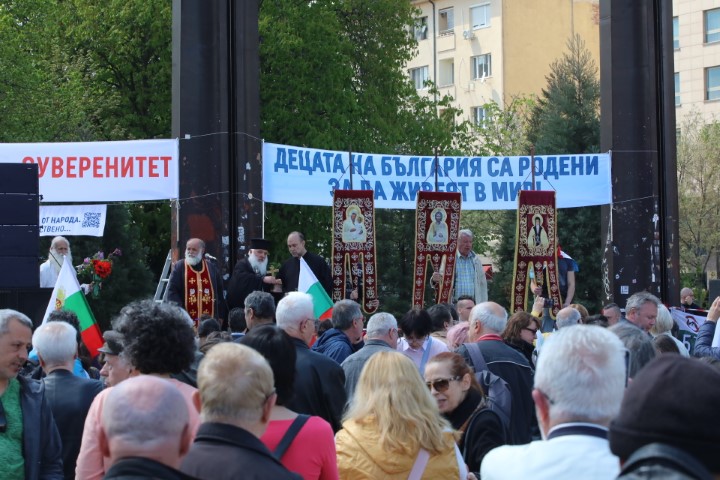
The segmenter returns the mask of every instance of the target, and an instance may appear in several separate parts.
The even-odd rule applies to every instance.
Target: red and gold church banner
[[[555,200],[555,191],[520,191],[518,201],[518,213],[516,251],[514,265],[512,311],[519,311],[526,310],[528,298],[532,293],[532,282],[542,289],[553,303],[550,315],[554,318],[562,304],[560,296],[557,274],[556,235],[557,230]]]
[[[443,277],[437,286],[435,303],[449,303],[453,283],[461,208],[461,193],[419,191],[417,197],[416,217],[414,285],[413,292],[413,308],[424,308],[424,295],[428,264],[432,265],[433,271],[441,273]]]
[[[332,255],[333,301],[349,298],[358,302],[365,313],[370,314],[374,313],[379,305],[377,293],[377,281],[374,206],[374,195],[372,190],[341,190],[335,189],[333,201],[333,250]]]

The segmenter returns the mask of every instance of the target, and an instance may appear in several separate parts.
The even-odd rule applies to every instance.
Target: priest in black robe
[[[276,283],[280,283],[271,275],[269,275],[267,271],[270,242],[264,239],[251,239],[249,251],[247,257],[238,261],[234,269],[228,285],[227,294],[227,302],[229,309],[238,307],[243,309],[245,299],[251,292],[258,291],[271,292]]]

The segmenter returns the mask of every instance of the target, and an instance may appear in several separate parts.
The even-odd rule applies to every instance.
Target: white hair
[[[299,328],[302,321],[314,316],[313,301],[311,295],[300,292],[291,292],[281,299],[277,306],[276,315],[277,325],[284,330],[290,328]]]
[[[168,381],[148,375],[141,375],[123,381],[109,390],[102,409],[102,426],[109,440],[121,442],[138,450],[149,450],[173,441],[178,441],[189,422],[188,405],[179,390]]]
[[[498,304],[491,302],[484,302],[474,306],[471,311],[469,318],[470,326],[479,321],[483,325],[483,329],[489,332],[499,334],[503,332],[507,324],[508,314],[506,310]]]
[[[656,321],[652,328],[650,330],[651,335],[656,336],[662,334],[666,332],[670,332],[674,324],[672,317],[670,312],[665,305],[661,304],[658,307],[658,311]]]
[[[556,318],[556,326],[558,330],[564,328],[581,323],[581,315],[579,311],[572,307],[565,307],[558,312]]]
[[[62,321],[53,321],[41,325],[34,333],[32,339],[32,343],[38,354],[48,366],[57,366],[73,361],[77,353],[77,331],[73,326],[66,322]]]
[[[57,236],[53,238],[51,242],[51,249],[54,249],[58,241],[64,241],[68,246],[69,249],[70,247],[70,242],[65,237],[61,236]]]
[[[369,318],[367,325],[367,338],[378,338],[387,335],[390,329],[397,328],[397,320],[391,313],[381,312],[375,314]]]
[[[473,239],[473,234],[471,230],[469,229],[460,229],[458,233],[458,238],[461,236],[465,235],[471,237],[469,238]]]
[[[533,385],[544,394],[550,403],[550,417],[556,421],[579,421],[605,423],[618,414],[624,392],[626,373],[625,359],[626,351],[622,343],[616,335],[604,328],[592,325],[566,327],[552,334],[546,342],[538,359]]]

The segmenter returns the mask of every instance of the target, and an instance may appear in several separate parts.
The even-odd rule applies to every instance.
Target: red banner
[[[528,296],[532,293],[530,285],[533,278],[539,287],[545,286],[544,290],[553,302],[551,313],[553,319],[562,304],[557,277],[556,236],[557,231],[555,201],[555,191],[520,191],[518,199],[518,223],[513,285],[512,311],[522,311],[526,310]]]
[[[415,239],[416,249],[414,275],[413,308],[424,308],[424,293],[428,264],[432,265],[434,271],[442,273],[443,277],[437,286],[435,303],[449,303],[454,275],[461,207],[461,193],[419,191],[417,196],[416,219],[416,235]]]
[[[377,294],[377,276],[375,246],[374,194],[372,190],[336,190],[334,191],[333,208],[333,251],[332,255],[333,301],[349,298],[357,301],[365,313],[370,314],[374,313],[379,305]]]

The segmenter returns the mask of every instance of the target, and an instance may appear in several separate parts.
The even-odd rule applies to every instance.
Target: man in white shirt
[[[601,327],[578,325],[568,327],[554,333],[547,341],[538,360],[532,394],[543,439],[524,445],[499,447],[489,452],[483,460],[480,473],[483,480],[528,478],[539,479],[615,479],[620,470],[619,459],[611,453],[607,437],[609,421],[618,414],[626,383],[625,350],[617,336]]]
[[[69,242],[65,237],[57,236],[52,241],[49,251],[48,260],[40,265],[40,288],[54,288],[61,268],[65,260],[72,262],[72,257]]]

